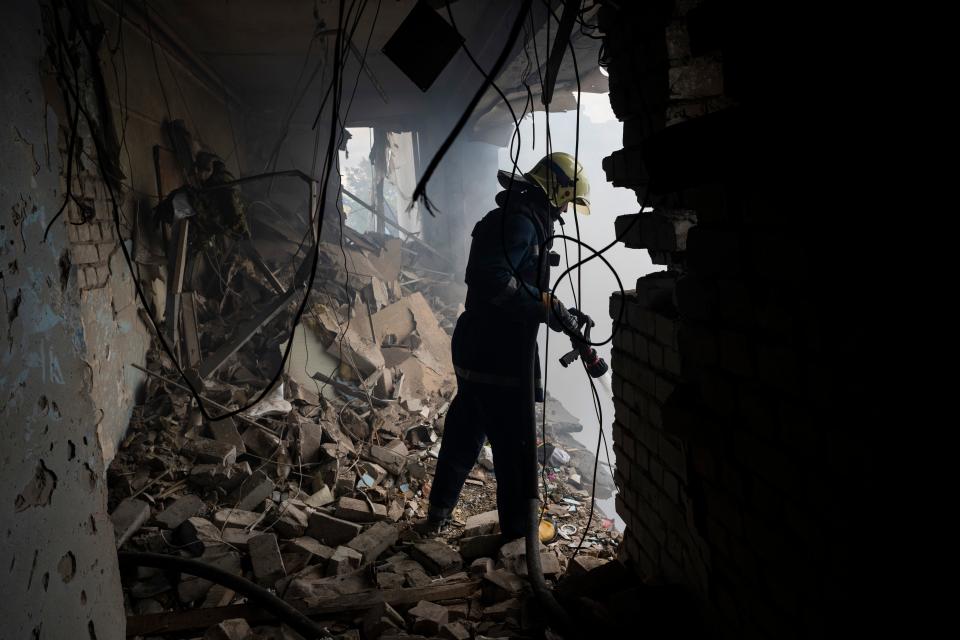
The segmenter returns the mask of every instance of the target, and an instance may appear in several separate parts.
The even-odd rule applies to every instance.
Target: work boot
[[[428,510],[428,517],[414,522],[413,530],[424,537],[433,537],[437,535],[451,523],[452,519],[451,509],[436,508],[431,505]]]

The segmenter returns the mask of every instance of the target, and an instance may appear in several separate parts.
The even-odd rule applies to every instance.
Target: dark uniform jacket
[[[515,181],[511,187],[496,196],[498,208],[488,213],[474,228],[466,272],[467,293],[465,311],[458,320],[452,343],[454,366],[459,377],[476,382],[507,386],[520,386],[526,367],[523,357],[530,347],[524,344],[530,333],[525,327],[543,322],[545,315],[541,292],[549,290],[549,260],[547,256],[559,211],[551,206],[538,186]]]

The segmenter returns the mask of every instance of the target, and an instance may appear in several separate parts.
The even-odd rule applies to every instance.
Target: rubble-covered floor
[[[110,507],[120,549],[198,558],[271,589],[286,600],[319,613],[332,632],[346,637],[385,638],[407,633],[431,637],[542,637],[542,629],[523,611],[528,589],[522,540],[501,547],[496,524],[496,477],[485,455],[470,474],[452,525],[434,539],[421,539],[410,526],[425,514],[446,411],[455,389],[448,340],[459,308],[435,292],[448,286],[418,275],[400,256],[399,241],[373,237],[367,247],[347,250],[347,270],[339,246],[322,245],[320,270],[302,327],[294,336],[290,366],[270,394],[246,414],[219,421],[205,420],[179,379],[172,360],[155,347],[145,368],[152,373],[117,457],[109,471]],[[297,634],[276,621],[222,622],[222,618],[244,618],[244,598],[231,590],[199,578],[157,569],[126,569],[123,582],[131,637],[290,638]],[[553,419],[547,414],[546,514],[559,534],[543,548],[542,561],[548,580],[555,583],[569,570],[582,572],[615,556],[620,535],[599,508],[587,528],[594,457],[570,436],[580,426]],[[267,385],[289,336],[289,313],[269,322],[203,383],[202,395],[213,413],[246,405]],[[219,299],[196,293],[200,346],[208,353],[273,298],[269,282],[240,260],[221,278],[226,295]],[[608,469],[601,467],[599,485],[607,497],[612,483]],[[280,280],[292,278],[292,266],[275,273]],[[184,616],[205,607],[213,617]],[[570,561],[586,530],[576,563]]]

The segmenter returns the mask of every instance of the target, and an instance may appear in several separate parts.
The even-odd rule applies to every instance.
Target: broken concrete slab
[[[158,515],[154,519],[163,525],[168,529],[175,529],[187,519],[196,515],[204,508],[204,502],[197,496],[192,494],[188,494],[180,497],[167,507]]]
[[[387,517],[387,510],[385,506],[381,504],[373,503],[344,496],[339,499],[336,511],[334,515],[339,518],[353,522],[364,523],[368,523],[386,519]]]
[[[362,553],[346,546],[337,547],[327,563],[327,576],[336,576],[348,574],[360,567],[363,559]]]
[[[365,564],[372,562],[397,541],[398,532],[395,526],[383,522],[378,522],[368,529],[348,542],[347,546],[361,553]]]
[[[497,509],[473,515],[467,518],[463,534],[464,537],[470,537],[494,533],[498,530],[499,520]]]
[[[358,536],[362,529],[361,525],[338,518],[319,511],[308,514],[308,523],[307,534],[326,545],[334,547],[348,542]]]
[[[412,558],[422,564],[428,573],[435,575],[452,573],[458,571],[462,568],[462,558],[458,552],[448,545],[436,539],[421,542],[413,545],[410,552]]]
[[[185,439],[180,453],[202,463],[222,465],[232,465],[237,459],[237,448],[232,444],[208,438]]]
[[[110,515],[110,519],[113,525],[116,543],[118,547],[128,540],[150,517],[151,511],[149,504],[142,500],[134,498],[127,498],[120,503]]]
[[[417,605],[408,610],[407,616],[411,623],[413,633],[423,633],[429,636],[436,636],[439,632],[441,625],[445,625],[449,622],[448,615],[446,608],[440,605],[425,600],[421,600]]]
[[[286,575],[276,536],[272,532],[251,537],[248,543],[248,547],[255,576],[259,584],[266,586],[271,586]]]

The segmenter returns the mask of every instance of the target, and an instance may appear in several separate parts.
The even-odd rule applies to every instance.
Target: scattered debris
[[[210,412],[221,414],[250,404],[270,385],[283,349],[290,347],[291,359],[274,387],[253,407],[230,418],[205,421],[169,358],[156,347],[148,353],[146,390],[108,474],[112,519],[121,549],[191,556],[257,582],[298,607],[328,618],[333,637],[412,637],[408,633],[461,640],[472,637],[521,635],[521,601],[528,593],[523,545],[500,539],[496,505],[496,481],[491,449],[486,445],[454,512],[454,524],[434,539],[421,539],[411,525],[425,513],[447,410],[455,389],[449,338],[463,305],[444,301],[464,295],[444,276],[418,274],[398,238],[354,233],[345,249],[321,241],[318,274],[307,311],[290,344],[288,320],[299,299],[279,294],[296,282],[294,251],[300,237],[260,251],[271,263],[267,270],[241,257],[226,261],[219,286],[199,286],[191,294],[201,358],[217,356],[216,366],[199,364],[197,384]],[[129,631],[147,637],[203,637],[210,640],[295,637],[277,621],[254,617],[243,595],[206,580],[154,570],[124,575]],[[564,411],[558,430],[549,414],[547,464],[550,475],[546,498],[561,537],[540,551],[547,578],[557,580],[584,531],[582,555],[570,569],[582,572],[615,555],[620,534],[603,528],[601,512],[588,524],[589,495],[579,478],[592,476],[592,452],[580,450],[568,434],[576,431]],[[235,332],[244,327],[246,342],[236,345]],[[262,221],[248,215],[252,229],[263,229]],[[234,350],[220,358],[226,343]]]

